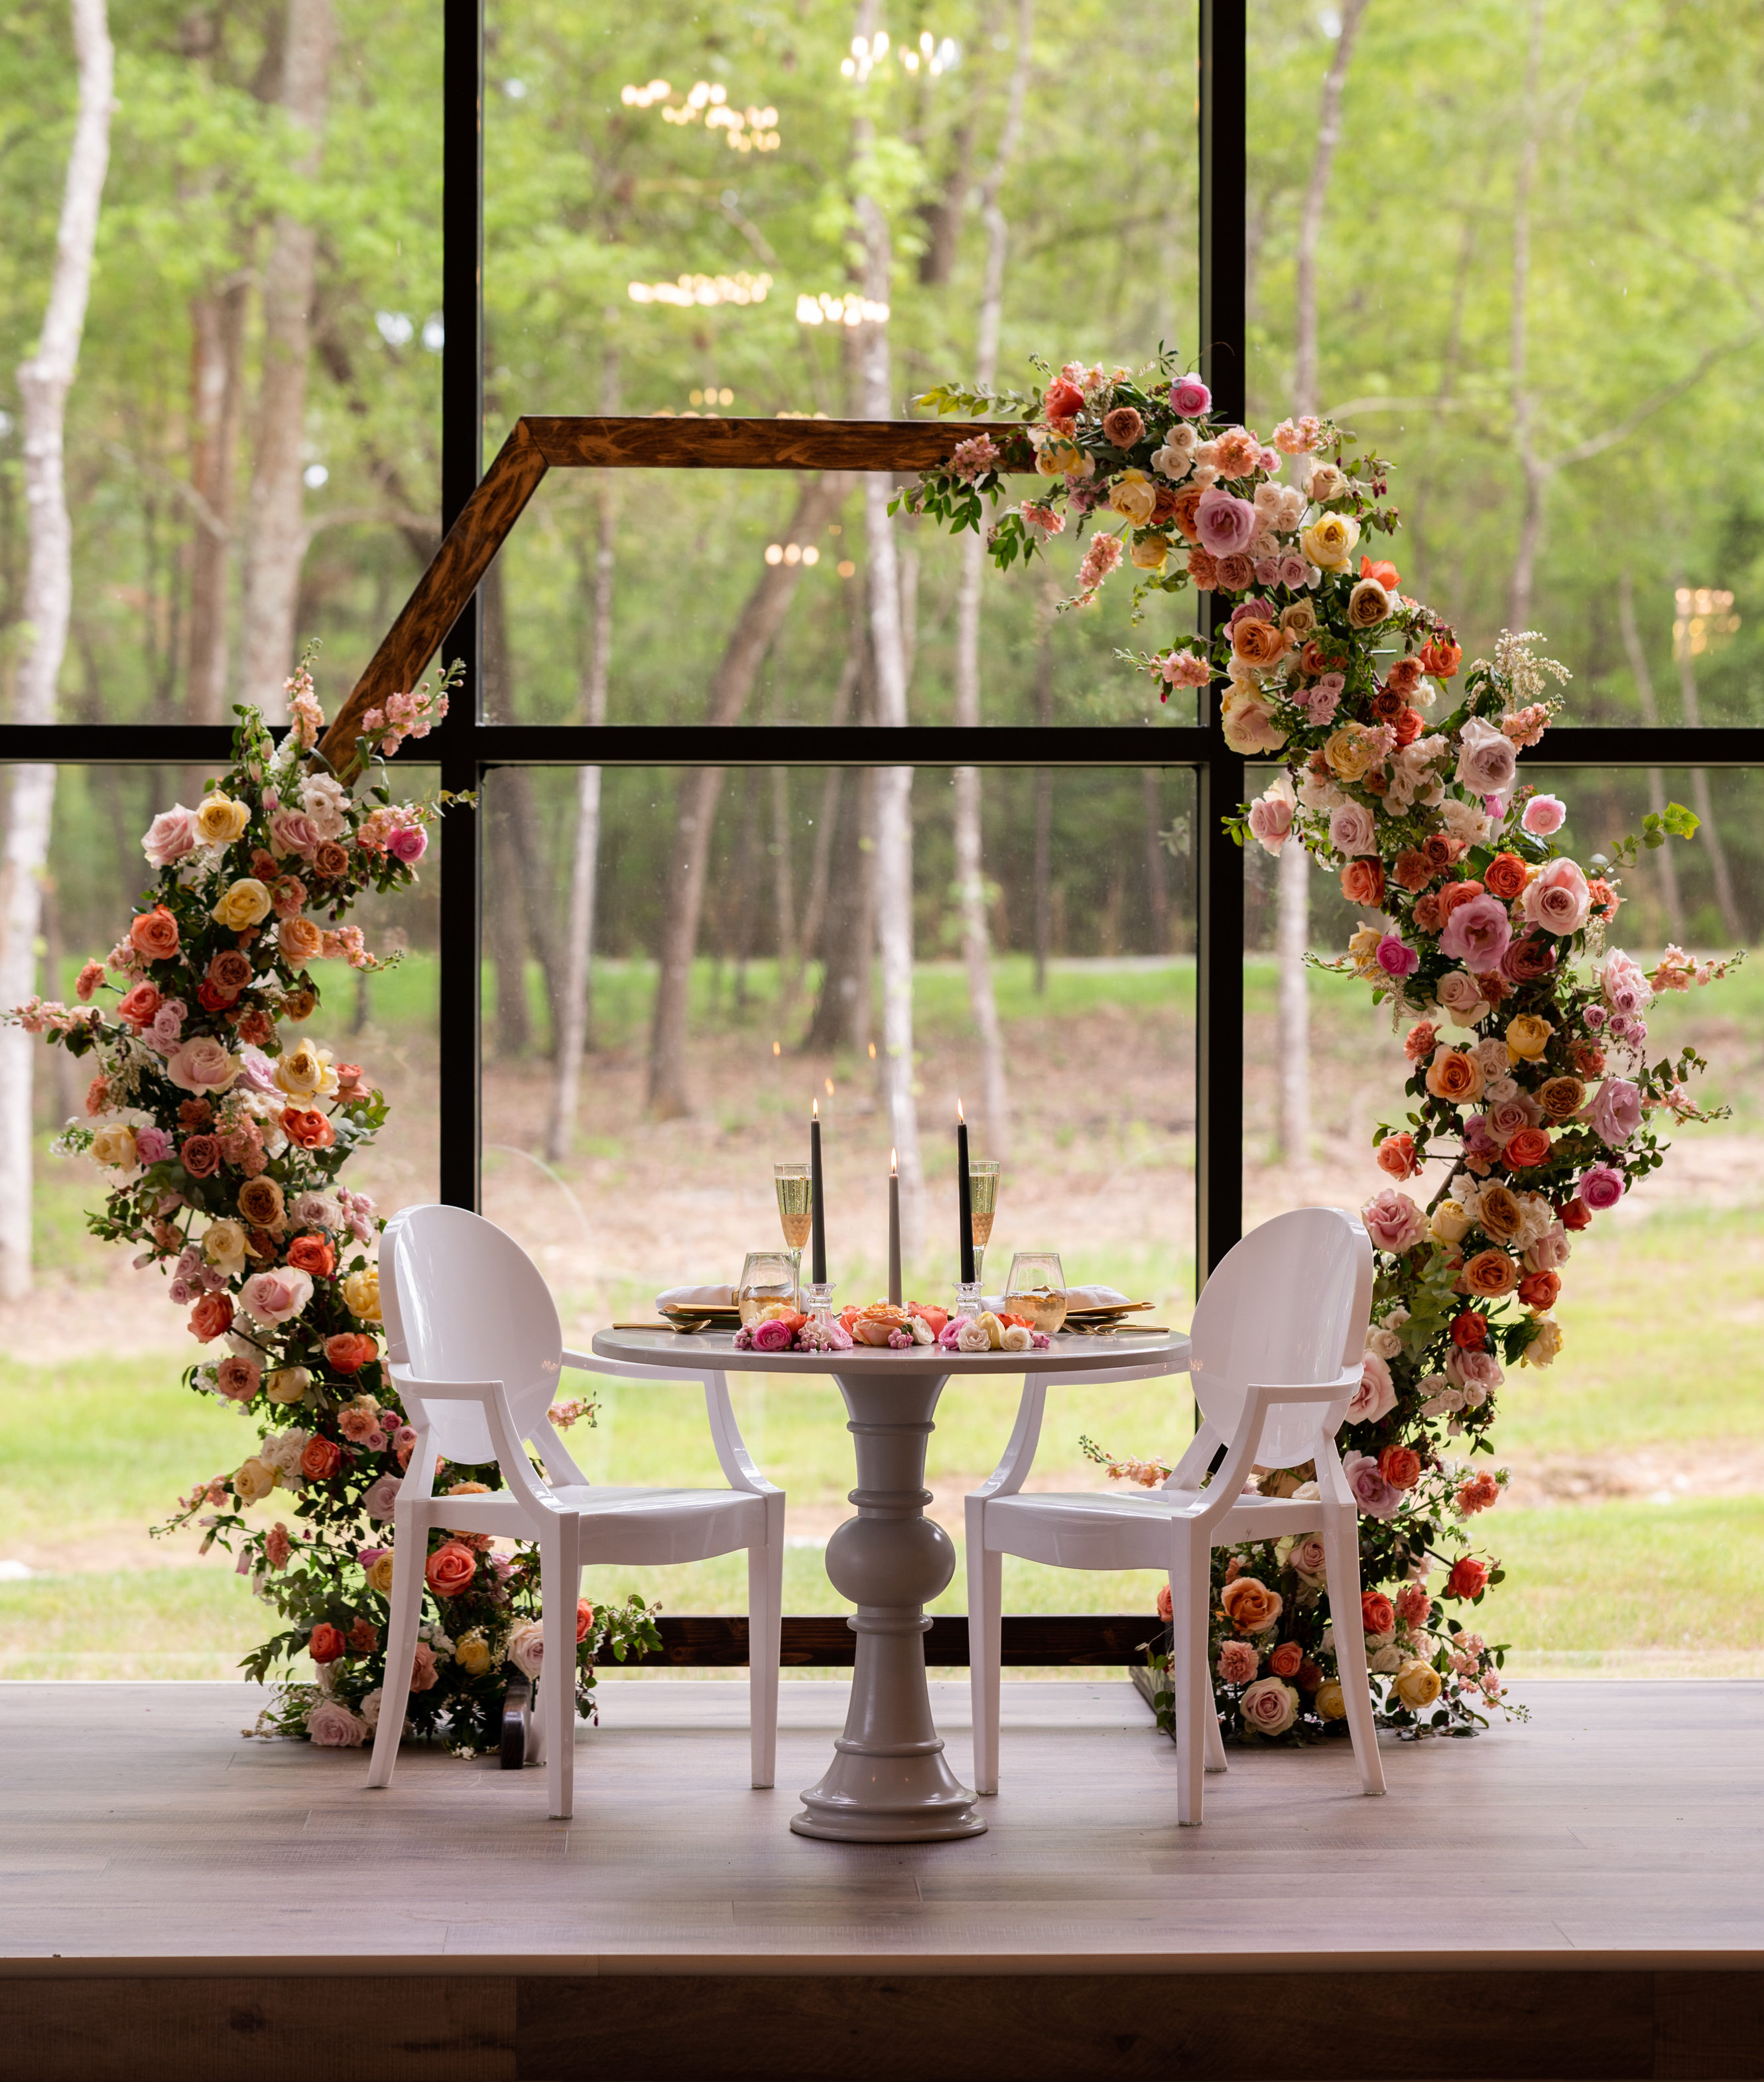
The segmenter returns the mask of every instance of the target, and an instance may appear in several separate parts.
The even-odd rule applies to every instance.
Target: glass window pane
[[[651,1321],[661,1288],[735,1280],[745,1251],[781,1245],[770,1165],[806,1155],[811,1100],[825,1121],[829,1267],[840,1301],[867,1302],[885,1289],[890,1114],[871,1052],[885,1041],[872,889],[875,774],[780,768],[732,771],[707,802],[703,769],[607,769],[600,775],[592,1013],[573,1111],[556,1127],[557,1063],[547,1060],[584,776],[571,773],[498,769],[486,782],[483,1210],[532,1252],[558,1296],[568,1339],[580,1347],[609,1321]],[[1188,770],[1080,773],[981,772],[985,913],[1010,1121],[995,1229],[981,1268],[990,1289],[1018,1249],[1058,1249],[1069,1281],[1107,1282],[1157,1305],[1150,1319],[1180,1330],[1191,1305],[1193,1153],[1192,778]],[[955,1279],[954,1112],[963,1098],[981,1156],[994,1147],[956,890],[954,776],[927,768],[914,775],[912,996],[925,1237],[907,1261],[909,1297],[948,1302]],[[759,1463],[790,1491],[791,1519],[791,1610],[830,1608],[817,1545],[847,1513],[849,1443],[832,1385],[745,1377],[733,1391]],[[601,1424],[572,1448],[595,1479],[627,1482],[717,1479],[698,1390],[600,1382]],[[1155,1384],[1059,1394],[1050,1410],[1036,1479],[1091,1482],[1080,1433],[1121,1452],[1169,1453],[1191,1431],[1184,1389]],[[961,1496],[990,1470],[1010,1432],[1017,1391],[960,1384],[947,1395],[931,1454],[936,1513],[959,1540]],[[710,822],[678,1053],[656,1048],[657,978],[682,811]],[[1049,1573],[1015,1586],[1017,1609],[1151,1609],[1156,1584]],[[657,1574],[653,1586],[675,1610],[744,1610],[738,1565]],[[959,1578],[944,1608],[965,1608]]]

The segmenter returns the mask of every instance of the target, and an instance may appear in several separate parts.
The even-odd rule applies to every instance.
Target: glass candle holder
[[[983,1312],[983,1300],[981,1283],[977,1279],[971,1282],[958,1282],[956,1288],[956,1304],[954,1314],[959,1318],[973,1319]]]
[[[833,1299],[833,1284],[829,1282],[811,1282],[803,1289],[801,1305],[804,1312],[812,1322],[824,1324],[832,1321],[837,1314]]]

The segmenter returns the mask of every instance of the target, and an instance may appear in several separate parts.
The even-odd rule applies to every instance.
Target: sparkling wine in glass
[[[981,1280],[983,1252],[990,1238],[995,1216],[1000,1165],[998,1161],[969,1159],[970,1224],[974,1256],[974,1276],[977,1282]]]
[[[1066,1280],[1058,1254],[1050,1252],[1018,1252],[1014,1258],[1002,1300],[1004,1312],[1028,1318],[1033,1327],[1052,1337],[1065,1321],[1067,1304]]]
[[[807,1160],[775,1162],[773,1167],[781,1226],[796,1271],[799,1286],[801,1254],[811,1238],[812,1220],[811,1165]]]

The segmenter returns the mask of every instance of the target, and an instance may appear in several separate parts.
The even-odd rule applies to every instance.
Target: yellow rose
[[[247,1233],[243,1224],[229,1217],[212,1222],[203,1238],[203,1252],[209,1262],[220,1271],[232,1274],[243,1267],[247,1250]]]
[[[1318,1687],[1314,1705],[1319,1715],[1325,1720],[1341,1720],[1345,1718],[1346,1710],[1343,1688],[1338,1682],[1328,1681]]]
[[[1382,976],[1384,973],[1378,960],[1377,951],[1382,936],[1376,928],[1362,926],[1355,932],[1350,939],[1347,950],[1358,976],[1369,978]]]
[[[1082,470],[1085,459],[1082,450],[1076,443],[1062,438],[1051,438],[1043,443],[1037,453],[1036,468],[1039,474],[1050,477],[1070,474]]]
[[[247,930],[261,922],[272,909],[270,894],[263,882],[250,877],[233,883],[213,908],[210,915],[222,926],[236,932]]]
[[[292,1366],[276,1369],[271,1372],[264,1384],[270,1401],[285,1406],[293,1406],[302,1401],[310,1381],[310,1374],[305,1367]]]
[[[1169,547],[1167,538],[1161,534],[1152,533],[1142,537],[1134,542],[1130,552],[1131,562],[1137,568],[1161,573],[1166,567]]]
[[[990,1348],[995,1351],[1002,1349],[1002,1337],[1004,1326],[994,1312],[986,1311],[979,1315],[976,1320],[978,1327],[985,1330],[987,1334]]]
[[[1133,522],[1137,527],[1149,523],[1156,502],[1156,491],[1144,473],[1137,470],[1129,470],[1123,473],[1111,488],[1108,502],[1110,508]]]
[[[1338,729],[1324,744],[1324,757],[1331,770],[1341,779],[1350,783],[1360,782],[1374,761],[1374,750],[1367,732],[1358,724],[1348,723]]]
[[[394,1551],[388,1549],[381,1554],[365,1574],[368,1587],[382,1596],[389,1596],[392,1587],[395,1559]]]
[[[1393,609],[1390,596],[1378,582],[1367,577],[1355,585],[1349,597],[1347,616],[1350,626],[1357,629],[1374,628],[1388,618]]]
[[[1431,1235],[1438,1241],[1449,1246],[1460,1242],[1467,1233],[1471,1225],[1468,1217],[1457,1200],[1448,1199],[1435,1209],[1429,1225]]]
[[[131,1169],[138,1162],[133,1127],[125,1124],[111,1123],[99,1127],[94,1133],[91,1149],[94,1159],[99,1164],[111,1168]]]
[[[488,1643],[481,1632],[475,1630],[459,1638],[455,1646],[454,1658],[470,1677],[483,1675],[491,1667],[492,1657]]]
[[[1505,1038],[1510,1058],[1515,1063],[1542,1058],[1555,1030],[1551,1023],[1534,1014],[1521,1014],[1511,1022],[1506,1029]]]
[[[216,845],[230,845],[242,836],[250,820],[249,806],[217,793],[205,799],[195,813],[194,822],[197,838],[202,843]]]
[[[1392,1691],[1402,1705],[1412,1712],[1420,1712],[1435,1704],[1442,1689],[1440,1675],[1429,1663],[1413,1658],[1400,1666],[1393,1680]]]
[[[274,1469],[255,1455],[242,1463],[232,1480],[232,1486],[240,1504],[247,1505],[259,1502],[268,1497],[276,1486],[277,1477]]]
[[[1360,536],[1360,523],[1348,516],[1327,513],[1300,534],[1300,546],[1303,554],[1315,566],[1323,571],[1346,571]]]
[[[1543,1368],[1552,1363],[1563,1348],[1564,1337],[1560,1325],[1552,1317],[1546,1315],[1538,1318],[1536,1334],[1523,1349],[1521,1356],[1521,1365]]]
[[[331,1052],[310,1041],[302,1039],[291,1050],[285,1052],[275,1062],[273,1073],[276,1085],[292,1099],[307,1101],[317,1097],[334,1095],[338,1086]]]
[[[355,1271],[348,1275],[344,1282],[344,1294],[346,1304],[352,1313],[363,1321],[377,1323],[382,1321],[378,1270],[372,1267]]]

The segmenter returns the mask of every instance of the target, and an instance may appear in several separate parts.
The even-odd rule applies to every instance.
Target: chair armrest
[[[1014,1429],[1002,1457],[993,1472],[973,1496],[981,1499],[1018,1494],[1032,1469],[1043,1422],[1046,1392],[1051,1384],[1045,1376],[1027,1373]]]
[[[782,1495],[782,1490],[758,1472],[746,1447],[734,1414],[725,1373],[709,1371],[703,1376],[707,1414],[720,1465],[732,1490],[760,1495]]]
[[[534,1509],[555,1511],[558,1507],[530,1460],[517,1430],[502,1381],[443,1381],[416,1376],[408,1366],[394,1363],[390,1370],[407,1407],[412,1401],[473,1402],[483,1410],[499,1467],[511,1489]],[[418,1448],[427,1453],[427,1425],[419,1427]],[[425,1458],[425,1479],[433,1489],[433,1461]]]

